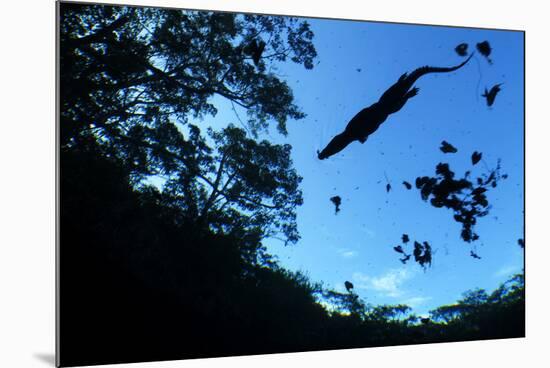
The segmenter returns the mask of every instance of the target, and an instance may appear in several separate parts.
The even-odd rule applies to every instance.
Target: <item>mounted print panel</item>
[[[58,10],[58,99],[59,201],[57,363],[66,366],[169,360],[525,337],[524,253],[524,32],[516,31],[164,8],[60,2]]]

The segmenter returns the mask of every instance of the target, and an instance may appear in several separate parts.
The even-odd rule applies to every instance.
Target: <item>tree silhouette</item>
[[[75,4],[63,4],[61,8],[60,53],[62,148],[74,146],[89,136],[95,137],[122,157],[121,149],[130,144],[148,150],[147,161],[134,164],[137,171],[155,172],[159,169],[152,161],[167,161],[167,154],[160,150],[159,146],[176,155],[182,155],[171,135],[178,125],[186,125],[190,117],[202,117],[216,114],[217,110],[210,99],[216,94],[246,109],[248,115],[247,126],[254,134],[265,129],[271,121],[275,121],[280,132],[286,134],[287,119],[299,119],[305,116],[294,103],[292,92],[286,83],[266,68],[270,64],[289,60],[311,69],[316,52],[311,41],[313,36],[308,23],[294,18],[207,12]],[[243,53],[243,49],[252,39],[265,39],[266,46],[256,68],[250,57]]]

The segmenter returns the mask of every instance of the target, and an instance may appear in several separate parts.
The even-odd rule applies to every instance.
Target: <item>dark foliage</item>
[[[518,244],[521,248],[525,248],[525,244],[523,239],[519,238],[517,242]]]
[[[409,190],[413,187],[412,186],[409,182],[405,181],[403,181],[403,185],[405,186],[407,190]]]
[[[490,294],[481,289],[474,290],[464,293],[463,298],[454,304],[442,306],[430,312],[432,319],[445,326],[446,338],[450,336],[461,340],[482,339],[505,338],[511,336],[510,333],[516,333],[523,337],[525,333],[525,299],[524,278],[522,274],[517,274]]]
[[[243,50],[243,52],[247,55],[251,56],[252,59],[255,65],[258,66],[266,45],[266,43],[262,40],[258,42],[257,40],[253,39]]]
[[[404,243],[408,243],[409,241],[409,236],[407,234],[403,234],[402,237],[402,242]]]

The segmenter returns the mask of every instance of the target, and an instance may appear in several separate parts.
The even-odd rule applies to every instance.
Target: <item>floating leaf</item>
[[[492,87],[490,91],[487,90],[487,88],[485,88],[485,91],[482,97],[485,97],[487,101],[487,104],[489,107],[493,105],[497,94],[501,91],[501,90],[500,86],[503,84],[496,84],[496,85]]]
[[[490,65],[491,63],[492,65],[492,61],[489,57],[492,51],[492,49],[488,41],[484,41],[480,43],[477,43],[476,47],[479,52],[486,58]]]
[[[334,196],[330,198],[330,200],[335,206],[335,214],[337,214],[340,210],[341,201],[341,197],[339,196]]]
[[[405,263],[410,259],[411,255],[405,255],[404,257],[399,259],[403,264],[407,264]]]
[[[476,259],[481,259],[481,257],[473,251],[470,251],[470,256]]]
[[[447,142],[446,141],[442,141],[440,149],[443,153],[456,153],[458,150],[453,146]]]
[[[482,153],[476,151],[472,154],[471,158],[472,164],[475,165],[480,161],[482,157]]]
[[[467,56],[468,44],[466,43],[462,43],[457,46],[456,46],[455,50],[458,55],[463,57]]]

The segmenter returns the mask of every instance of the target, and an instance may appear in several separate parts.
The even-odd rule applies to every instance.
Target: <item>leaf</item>
[[[403,185],[405,186],[407,190],[409,190],[413,187],[412,186],[409,182],[405,181],[403,181]]]
[[[330,200],[335,206],[335,213],[337,214],[340,210],[341,201],[341,197],[339,196],[334,196],[330,198]]]
[[[407,264],[405,263],[410,259],[411,255],[409,254],[410,255],[405,255],[404,257],[399,259],[403,264]]]
[[[476,151],[472,154],[471,158],[472,164],[475,165],[480,161],[482,157],[482,153]]]
[[[409,241],[409,236],[407,234],[403,234],[402,237],[403,244],[404,243],[408,243]]]
[[[386,191],[389,192],[390,192],[391,188],[391,184],[388,183],[386,186]]]
[[[500,85],[501,87],[501,84],[497,84],[492,87],[490,91],[488,91],[486,87],[485,89],[485,93],[481,96],[486,98],[487,105],[489,106],[489,107],[493,105],[496,98],[496,96],[501,90]]]
[[[479,52],[486,58],[490,65],[491,63],[492,65],[492,61],[489,57],[492,51],[492,49],[488,41],[484,41],[480,43],[477,43],[476,47]]]
[[[458,55],[463,57],[467,56],[468,44],[466,43],[462,43],[457,46],[456,46],[455,50]]]
[[[444,153],[456,153],[458,150],[453,146],[447,142],[442,140],[440,150]]]
[[[399,245],[392,248],[396,251],[396,252],[404,254],[404,251],[402,247],[400,246],[402,245]]]

